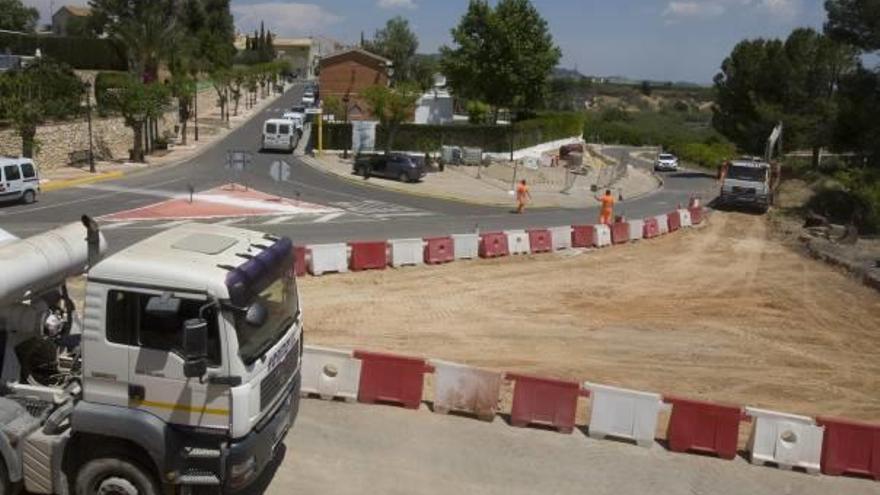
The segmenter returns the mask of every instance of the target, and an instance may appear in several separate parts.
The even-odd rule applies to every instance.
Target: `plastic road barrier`
[[[553,251],[552,236],[548,229],[532,229],[527,231],[529,237],[530,253],[540,253],[549,252]]]
[[[349,243],[351,250],[350,266],[353,271],[359,271],[373,269],[385,269],[388,263],[386,242],[382,241],[370,241],[366,242],[353,242]]]
[[[491,258],[495,257],[506,256],[509,254],[508,247],[508,236],[502,232],[494,232],[480,234],[479,255],[482,258]]]
[[[572,228],[571,242],[573,247],[581,248],[588,247],[595,247],[595,229],[593,225],[574,225]]]
[[[424,239],[425,243],[424,250],[424,262],[430,264],[440,264],[454,261],[455,257],[455,251],[452,237],[437,237],[433,238],[428,238]]]
[[[619,222],[611,225],[610,229],[611,231],[611,239],[613,244],[621,244],[629,242],[630,238],[630,224],[625,222]]]
[[[802,468],[812,474],[818,474],[820,467],[821,448],[824,428],[816,425],[812,418],[749,407],[745,407],[746,414],[754,419],[753,426],[747,446],[752,464],[775,463],[780,469]]]
[[[503,232],[507,237],[508,252],[510,255],[529,254],[530,252],[530,242],[529,235],[523,230],[507,230]]]
[[[396,268],[408,265],[420,265],[423,263],[424,253],[423,240],[420,238],[414,238],[410,239],[393,239],[389,241],[391,256],[391,265]]]
[[[492,421],[496,413],[502,379],[501,373],[475,368],[464,365],[438,360],[431,360],[430,364],[434,369],[434,400],[433,409],[435,413],[446,414],[450,411],[460,411],[470,413],[485,421]]]
[[[423,359],[381,353],[362,351],[355,351],[353,355],[362,362],[358,396],[359,401],[365,403],[388,402],[398,404],[411,409],[418,409],[421,402],[424,381],[423,377],[424,373],[430,370]]]
[[[855,474],[870,476],[880,482],[880,424],[871,424],[836,418],[822,417],[816,417],[817,424],[825,427],[822,449],[821,464],[821,472],[828,475]]]
[[[572,226],[559,226],[549,228],[551,235],[553,249],[557,250],[568,249],[572,247]]]
[[[308,265],[309,271],[312,275],[319,276],[325,273],[332,272],[344,273],[348,271],[348,265],[347,248],[346,244],[323,244],[306,246],[311,255],[308,260]]]
[[[681,218],[678,210],[674,210],[676,211],[671,212],[667,215],[668,223],[668,232],[674,232],[680,229],[682,225],[681,224]]]
[[[656,237],[660,235],[660,231],[658,221],[656,217],[650,217],[643,220],[644,221],[643,238],[647,239],[651,239]]]
[[[454,255],[454,259],[474,259],[478,257],[479,251],[479,236],[476,234],[452,234],[453,241]]]
[[[585,382],[582,387],[590,392],[591,402],[591,414],[589,426],[589,436],[598,439],[603,439],[608,436],[633,440],[640,446],[651,447],[654,443],[654,437],[658,419],[658,414],[662,404],[662,399],[660,394],[636,391],[609,386]]]
[[[667,215],[659,215],[655,217],[658,227],[658,235],[664,235],[669,233],[669,224]]]
[[[302,246],[294,246],[294,275],[297,277],[301,277],[307,274],[306,252],[306,247]]]
[[[644,235],[644,230],[645,224],[643,220],[631,220],[628,222],[629,230],[629,237],[630,241],[641,240]]]
[[[595,234],[594,243],[595,247],[606,247],[612,245],[611,228],[607,225],[603,225],[599,224],[594,226],[594,230]]]
[[[689,209],[679,209],[678,212],[680,220],[680,226],[683,228],[687,228],[692,227],[692,220]]]
[[[693,226],[694,225],[699,225],[702,221],[703,216],[702,211],[702,207],[696,206],[698,207],[693,207],[689,208],[690,213]]]
[[[736,452],[740,420],[748,420],[741,407],[667,396],[663,400],[672,404],[672,411],[669,421],[667,435],[669,449],[675,452],[683,452],[692,451],[715,454],[724,459],[734,459]]]
[[[357,400],[361,371],[361,361],[353,357],[352,351],[345,351],[316,346],[304,346],[302,368],[302,382],[301,391],[303,395],[312,394],[319,395],[324,401],[339,397],[349,401]]]
[[[506,379],[515,381],[511,418],[511,425],[518,427],[524,427],[533,423],[546,424],[555,427],[560,433],[569,433],[573,432],[578,397],[582,394],[579,384],[575,382],[543,378],[520,374],[506,373]]]

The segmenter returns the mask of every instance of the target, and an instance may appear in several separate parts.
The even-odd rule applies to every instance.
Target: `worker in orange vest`
[[[611,193],[611,189],[606,189],[605,194],[601,198],[601,207],[599,220],[599,224],[610,225],[612,221],[613,215],[614,198]]]
[[[516,213],[521,214],[524,210],[527,202],[531,200],[531,196],[526,181],[524,179],[517,185],[516,192],[517,208]]]

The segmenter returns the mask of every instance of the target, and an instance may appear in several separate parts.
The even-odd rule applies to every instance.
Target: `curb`
[[[40,185],[40,192],[50,192],[82,185],[89,184],[122,178],[130,172],[122,171],[113,171],[75,179],[55,180]]]

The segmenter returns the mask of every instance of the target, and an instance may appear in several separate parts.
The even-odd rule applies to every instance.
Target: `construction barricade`
[[[393,239],[389,241],[391,257],[391,265],[396,268],[409,265],[419,265],[423,264],[424,252],[423,242],[421,238],[414,238],[410,239]]]
[[[308,267],[309,271],[312,275],[319,276],[325,273],[333,272],[344,273],[348,271],[347,244],[320,244],[307,246],[307,249],[310,255],[308,258]]]
[[[630,241],[641,240],[644,235],[644,220],[631,220],[628,222],[629,230],[629,237]]]
[[[593,225],[574,225],[572,228],[571,242],[572,246],[577,248],[594,247],[595,245],[595,229]]]
[[[675,232],[681,228],[681,219],[680,215],[679,210],[674,210],[676,211],[671,212],[667,215],[668,229],[669,232]]]
[[[293,268],[294,276],[299,277],[306,275],[307,271],[307,264],[306,247],[302,246],[294,246],[294,266]]]
[[[532,229],[527,231],[529,239],[530,251],[532,254],[550,252],[553,250],[552,237],[550,231],[547,229]]]
[[[629,242],[630,238],[630,224],[625,222],[618,222],[610,225],[611,236],[611,240],[613,244],[621,244]]]
[[[691,451],[714,454],[724,459],[733,459],[736,455],[739,426],[740,420],[748,420],[741,407],[667,396],[663,400],[673,405],[669,421],[667,435],[669,449],[675,452],[686,452]]]
[[[508,252],[510,255],[529,254],[530,252],[530,242],[529,235],[523,230],[507,230],[503,232],[507,237]]]
[[[662,399],[660,394],[636,391],[585,382],[582,387],[590,393],[591,401],[591,413],[589,425],[589,436],[596,439],[603,439],[608,436],[632,440],[640,446],[651,447],[654,442],[654,436],[658,420],[658,414],[662,405]]]
[[[543,378],[520,374],[506,373],[505,378],[515,381],[513,400],[510,419],[511,425],[518,427],[524,427],[533,423],[549,425],[555,428],[562,433],[571,433],[574,428],[578,397],[582,395],[579,384],[575,382]]]
[[[496,413],[500,389],[502,382],[502,374],[454,363],[438,360],[431,360],[430,364],[434,369],[434,398],[433,411],[440,414],[446,414],[451,411],[456,411],[470,413],[485,421],[492,421]]]
[[[649,217],[644,219],[643,238],[647,239],[651,239],[656,237],[660,235],[660,231],[658,221],[656,217]]]
[[[424,262],[428,264],[440,264],[454,261],[455,257],[455,251],[452,237],[437,237],[433,238],[425,238],[424,253]]]
[[[679,209],[678,211],[680,222],[680,228],[688,228],[692,227],[692,220],[690,212],[688,209]]]
[[[454,255],[454,259],[474,259],[478,257],[480,240],[478,234],[453,234],[452,237],[453,241]]]
[[[825,428],[822,447],[821,466],[821,472],[828,475],[854,474],[873,477],[876,481],[880,481],[880,424],[871,424],[836,418],[822,417],[816,417],[817,424]]]
[[[692,225],[697,225],[701,224],[703,217],[703,212],[702,207],[696,206],[698,207],[693,207],[689,208],[689,213],[690,211]]]
[[[599,224],[594,226],[595,237],[594,238],[594,247],[606,247],[612,244],[611,228],[607,225]]]
[[[508,236],[502,232],[493,232],[480,234],[479,255],[482,258],[491,258],[505,256],[509,255],[508,246]]]
[[[745,407],[745,413],[753,419],[753,426],[747,446],[752,464],[762,465],[771,462],[781,469],[801,468],[812,474],[819,474],[821,451],[824,428],[816,425],[812,418],[749,407]]]
[[[365,403],[385,402],[398,404],[411,409],[418,409],[422,397],[424,377],[424,373],[430,370],[424,359],[408,357],[382,353],[362,351],[354,351],[354,357],[362,361],[358,395],[358,401]]]
[[[358,271],[374,269],[385,269],[388,263],[386,242],[382,241],[369,241],[367,242],[354,242],[348,243],[351,249],[350,264],[350,268],[354,271]]]
[[[301,392],[303,395],[314,394],[325,400],[330,400],[334,398],[343,398],[347,401],[353,401],[357,399],[361,372],[361,361],[353,357],[352,351],[345,351],[316,346],[304,346],[301,372],[302,376]]]
[[[667,215],[659,215],[655,217],[658,228],[658,235],[664,235],[669,233],[669,223]]]
[[[555,250],[570,249],[572,246],[572,226],[558,226],[548,228],[551,234],[551,238],[552,248]]]

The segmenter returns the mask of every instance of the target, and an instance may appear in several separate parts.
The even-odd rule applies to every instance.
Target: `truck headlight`
[[[229,471],[230,477],[229,483],[231,488],[239,487],[247,483],[254,475],[256,471],[256,460],[255,456],[251,456],[242,462],[231,466]]]

